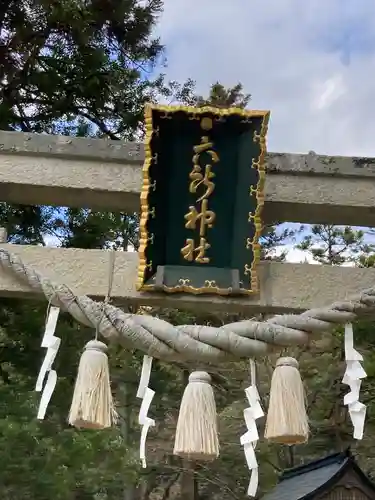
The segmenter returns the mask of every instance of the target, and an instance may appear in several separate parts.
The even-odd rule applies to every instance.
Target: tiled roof
[[[274,489],[263,497],[262,500],[306,500],[315,492],[335,477],[341,470],[347,466],[350,461],[350,455],[346,452],[333,455],[302,466],[287,470],[282,475],[278,484]]]

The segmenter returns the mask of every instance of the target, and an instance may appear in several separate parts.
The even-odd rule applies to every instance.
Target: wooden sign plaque
[[[266,136],[269,117],[269,111],[252,111],[235,108],[192,107],[148,105],[145,112],[146,131],[145,154],[141,200],[139,267],[137,288],[142,291],[182,292],[196,294],[242,295],[258,293],[256,266],[260,256],[259,239],[262,227],[261,215],[264,199]]]

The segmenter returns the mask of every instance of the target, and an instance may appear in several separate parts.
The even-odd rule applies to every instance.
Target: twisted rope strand
[[[152,356],[168,361],[185,361],[217,363],[223,361],[260,356],[265,354],[276,347],[305,344],[309,342],[311,335],[331,330],[337,325],[353,321],[358,317],[375,313],[375,288],[365,290],[348,300],[334,303],[329,307],[309,310],[299,315],[277,315],[264,322],[248,320],[233,323],[217,328],[199,325],[186,325],[174,326],[159,318],[144,315],[130,314],[108,303],[95,301],[86,296],[76,296],[68,286],[55,284],[21,261],[19,257],[0,247],[0,264],[5,270],[13,272],[18,279],[27,283],[36,293],[41,293],[53,304],[68,312],[79,322],[87,326],[98,329],[100,334],[110,340],[117,340],[127,347],[136,348]]]

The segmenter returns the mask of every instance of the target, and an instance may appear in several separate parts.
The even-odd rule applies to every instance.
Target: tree
[[[194,494],[198,488],[201,498],[240,498],[248,476],[238,438],[242,432],[245,398],[239,382],[247,379],[246,363],[234,363],[213,371],[215,389],[222,428],[223,451],[221,459],[208,467],[198,466],[187,474],[183,464],[171,455],[174,430],[187,367],[154,362],[152,384],[158,395],[152,409],[159,425],[148,441],[150,468],[146,471],[140,471],[137,458],[139,431],[134,400],[141,362],[141,353],[126,352],[117,345],[110,348],[112,382],[121,415],[120,427],[104,433],[78,432],[67,427],[66,420],[80,349],[93,333],[65,317],[60,320],[57,333],[63,338],[63,347],[56,363],[60,382],[44,423],[38,424],[34,421],[37,399],[32,392],[41,359],[40,336],[36,335],[43,327],[46,306],[35,302],[21,303],[2,299],[0,306],[0,394],[2,404],[0,414],[0,464],[2,471],[2,494],[5,500],[20,500],[25,498],[77,500],[100,499],[148,500],[156,496],[170,500],[182,493],[178,483],[182,474]],[[143,103],[158,99],[158,94],[185,104],[246,107],[250,100],[240,84],[228,89],[218,83],[214,84],[207,99],[194,95],[194,83],[190,80],[183,85],[176,82],[165,83],[163,76],[152,78],[151,70],[163,54],[160,42],[151,36],[153,24],[161,9],[161,0],[147,0],[141,4],[135,0],[95,0],[91,2],[28,0],[5,0],[0,7],[0,55],[4,63],[1,69],[0,129],[125,139],[142,136]],[[46,234],[57,236],[64,247],[99,248],[137,246],[138,216],[133,214],[41,207],[24,207],[2,204],[0,208],[0,225],[7,225],[10,240],[19,243],[42,244]],[[202,323],[216,325],[233,319],[224,314],[199,316],[179,311],[148,310],[175,323]],[[275,480],[274,469],[286,465],[283,453],[263,443],[260,450],[261,472],[264,485]],[[264,236],[265,257],[272,257],[268,251],[294,234],[271,225]],[[262,372],[262,394],[268,393],[268,364]],[[325,362],[328,369],[338,358],[327,356]],[[325,404],[328,396],[326,392],[319,404]],[[328,388],[328,374],[321,382]],[[311,357],[308,373],[313,373]]]
[[[203,106],[228,107],[246,108],[251,99],[251,94],[245,94],[243,91],[243,85],[239,83],[230,88],[226,88],[218,82],[216,82],[211,86],[208,99],[198,95],[193,101],[194,104],[201,107]]]
[[[370,474],[375,460],[371,436],[373,432],[374,420],[371,416],[367,421],[364,441],[353,442],[351,422],[349,422],[347,409],[343,403],[344,396],[348,391],[348,387],[341,382],[345,369],[343,328],[339,327],[330,336],[314,339],[308,349],[293,349],[292,353],[299,361],[307,389],[308,405],[312,438],[306,447],[293,447],[293,459],[297,464],[303,460],[317,458],[331,452],[342,451],[350,445],[365,470]],[[360,265],[369,264],[374,254],[373,245],[366,239],[366,231],[353,228],[328,225],[312,225],[310,234],[306,235],[296,247],[302,250],[308,251],[319,264],[332,265]],[[374,345],[372,332],[374,325],[372,321],[358,321],[354,326],[355,338],[355,347],[364,355],[365,361],[364,365],[369,377],[362,383],[361,401],[368,405],[368,415],[372,414],[374,401],[371,395],[373,390],[375,359],[373,353]],[[319,367],[316,365],[319,358]]]
[[[247,108],[251,100],[251,94],[245,94],[242,83],[238,83],[233,87],[228,88],[216,81],[210,88],[208,97],[196,96],[192,95],[193,89],[185,98],[187,104],[195,105],[201,107],[206,106],[221,107],[236,107],[242,109]],[[263,229],[261,240],[262,248],[261,260],[273,260],[284,261],[287,253],[286,251],[281,252],[277,257],[274,251],[286,243],[294,241],[297,234],[304,230],[303,226],[297,228],[286,227],[276,221],[271,224],[266,225]]]
[[[266,225],[263,229],[261,240],[261,260],[270,260],[282,262],[285,261],[288,253],[285,249],[285,245],[296,241],[296,237],[304,230],[304,226],[300,226],[291,228],[282,223],[271,225],[273,224]],[[277,254],[277,251],[284,246],[283,250]]]
[[[244,486],[249,479],[242,450],[238,443],[243,423],[243,410],[246,404],[241,383],[248,378],[248,368],[246,363],[240,362],[217,368],[212,367],[211,371],[214,381],[218,411],[220,420],[222,455],[218,460],[208,466],[179,460],[171,455],[171,446],[166,444],[172,440],[177,418],[177,405],[174,393],[170,392],[168,408],[172,406],[174,411],[168,410],[169,418],[162,434],[159,430],[157,437],[150,435],[150,447],[160,450],[157,461],[165,465],[161,467],[156,464],[151,478],[149,478],[147,494],[143,500],[148,500],[148,494],[163,491],[163,498],[174,499],[193,500],[210,498],[233,499],[242,498]],[[244,108],[248,105],[251,96],[244,94],[241,83],[229,89],[218,83],[211,86],[208,98],[188,96],[184,103],[201,106],[228,107],[232,106]],[[241,315],[215,314],[196,315],[180,311],[154,309],[148,311],[174,324],[194,323],[218,326],[233,321],[244,319]],[[273,259],[273,249],[283,244],[286,239],[292,239],[297,231],[290,228],[279,228],[274,225],[266,228],[262,238],[263,258]],[[274,480],[274,469],[267,462],[266,470],[262,468],[262,480]],[[182,375],[175,366],[172,369],[179,378],[181,384],[185,386],[188,373],[182,366]],[[282,254],[277,260],[284,260],[286,254]],[[231,472],[236,469],[236,476]],[[266,457],[266,451],[261,455]]]
[[[113,385],[122,418],[120,428],[110,434],[82,434],[66,428],[65,420],[68,409],[80,349],[93,333],[81,327],[79,337],[73,334],[78,327],[68,318],[59,321],[59,331],[64,332],[64,348],[57,367],[60,383],[57,393],[63,390],[67,397],[52,403],[47,422],[36,428],[33,422],[36,400],[33,396],[25,421],[33,423],[26,429],[18,426],[23,417],[17,409],[17,400],[24,391],[32,389],[41,354],[39,341],[34,332],[42,329],[46,305],[35,304],[15,304],[11,301],[2,301],[3,348],[6,355],[1,366],[14,388],[8,404],[12,409],[12,420],[4,426],[3,449],[14,447],[15,459],[24,467],[25,487],[18,492],[17,475],[10,470],[3,455],[3,466],[8,475],[9,496],[14,500],[25,496],[67,498],[92,498],[95,493],[116,499],[120,494],[127,499],[148,500],[150,495],[161,491],[166,499],[181,491],[178,482],[183,478],[184,487],[181,493],[190,499],[190,491],[196,491],[199,484],[200,495],[206,496],[225,488],[230,496],[236,487],[228,476],[228,459],[242,466],[242,482],[246,481],[247,474],[241,450],[230,446],[222,461],[212,468],[196,467],[194,473],[171,454],[174,429],[186,371],[184,366],[172,366],[159,362],[154,363],[152,386],[161,396],[161,401],[153,406],[158,422],[162,422],[167,408],[170,415],[170,424],[149,437],[150,461],[156,465],[144,473],[139,470],[137,455],[139,431],[136,419],[136,411],[132,408],[138,380],[136,375],[140,368],[141,353],[127,353],[115,346],[111,348],[111,369]],[[45,207],[11,207],[4,205],[1,225],[7,224],[10,239],[20,243],[41,243],[46,234],[57,236],[64,247],[93,248],[107,248],[111,245],[125,250],[129,244],[137,248],[138,215],[134,215],[61,208],[56,210]],[[218,370],[213,373],[218,390],[218,408],[225,413],[234,396],[241,401],[243,392],[237,388],[239,378],[246,375],[243,364],[230,367],[239,373],[232,382]],[[40,482],[40,476],[26,473],[40,466],[26,457],[37,455],[49,442],[54,446],[50,461],[58,470],[64,462],[72,465],[51,486],[49,479],[53,473],[49,468]],[[198,317],[183,312],[154,310],[149,312],[176,323],[191,323],[220,324],[224,321],[237,319],[212,315]],[[23,432],[38,435],[39,448],[17,448],[13,443],[22,438]],[[111,459],[102,464],[99,459],[108,440],[111,446],[107,449]],[[282,237],[272,229],[268,247],[275,241],[279,244]],[[78,473],[74,469],[78,455],[87,466]],[[9,425],[17,429],[12,438],[5,432]],[[81,123],[78,133],[82,135],[89,133],[89,129]],[[174,94],[181,91],[181,87],[172,86]],[[61,432],[52,439],[50,434],[57,430]],[[73,128],[64,132],[74,133],[78,130]],[[63,463],[58,458],[59,454],[65,458]],[[213,473],[215,478],[214,484],[210,478]],[[8,390],[4,381],[4,391]]]
[[[304,251],[308,251],[316,261],[322,264],[339,265],[348,262],[357,262],[362,254],[368,254],[374,247],[365,241],[365,232],[362,230],[356,230],[348,226],[344,227],[329,225],[313,225],[311,228],[311,233],[304,237],[301,242],[296,247]]]
[[[141,4],[135,0],[95,0],[91,2],[81,2],[77,0],[50,1],[38,0],[5,0],[0,7],[0,57],[3,63],[0,67],[0,129],[34,132],[60,133],[70,135],[92,135],[132,139],[136,133],[143,118],[143,107],[145,102],[155,99],[157,94],[163,91],[163,76],[151,78],[151,71],[163,54],[163,48],[158,39],[151,36],[154,24],[162,9],[162,0],[149,0]],[[46,208],[13,206],[2,203],[0,208],[9,233],[17,241],[19,232],[12,230],[17,227],[24,237],[27,226],[34,231],[35,242],[41,244],[47,227],[54,218],[54,212]]]
[[[135,0],[95,0],[91,2],[80,2],[76,0],[49,1],[41,0],[6,0],[2,5],[0,13],[0,56],[3,63],[0,69],[0,80],[2,88],[0,110],[0,129],[13,130],[74,134],[85,123],[88,131],[116,139],[122,137],[131,138],[142,119],[144,102],[154,98],[162,83],[162,76],[152,80],[150,74],[155,64],[162,56],[163,50],[159,40],[151,37],[152,28],[162,9],[162,0],[149,0],[141,4]]]
[[[0,128],[6,130],[131,139],[137,135],[142,121],[144,102],[156,99],[157,95],[168,90],[163,75],[151,79],[151,70],[164,53],[159,41],[151,36],[154,23],[163,6],[160,0],[152,0],[140,3],[135,0],[81,2],[77,0],[51,1],[23,0],[19,1],[7,0],[0,7],[0,56],[3,63],[0,67]],[[3,452],[0,456],[2,471],[2,493],[5,498],[71,499],[116,498],[123,494],[127,484],[135,484],[139,465],[131,448],[133,437],[125,437],[124,427],[107,433],[79,433],[66,427],[66,419],[79,351],[93,333],[64,317],[60,320],[58,333],[67,335],[56,366],[59,374],[58,399],[51,402],[47,420],[41,424],[35,422],[37,397],[32,392],[41,359],[40,336],[35,333],[42,331],[46,305],[33,302],[24,304],[2,299],[0,310],[2,328],[0,338],[0,388],[3,404],[0,417]],[[106,214],[82,210],[67,210],[30,206],[13,206],[3,203],[0,207],[0,222],[8,229],[9,240],[15,243],[44,244],[44,237],[49,234],[60,236],[62,245],[89,248],[103,248],[111,241],[117,246],[137,245],[136,231],[137,218],[123,214]],[[119,379],[116,369],[127,376],[118,354],[114,358],[114,380]],[[137,357],[131,359],[129,370],[136,367]],[[78,327],[80,332],[79,341],[74,333]]]

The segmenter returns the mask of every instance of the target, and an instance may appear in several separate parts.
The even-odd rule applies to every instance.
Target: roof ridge
[[[352,456],[349,449],[348,449],[343,452],[338,452],[316,460],[300,465],[296,467],[285,470],[280,477],[279,482],[299,475],[304,474],[323,467],[330,465],[334,463],[338,463],[342,462],[344,466],[344,461],[352,459]]]

